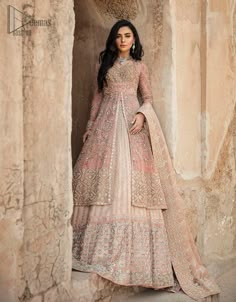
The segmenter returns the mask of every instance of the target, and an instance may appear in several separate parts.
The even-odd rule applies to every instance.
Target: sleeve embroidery
[[[94,91],[92,100],[91,105],[90,114],[89,119],[87,123],[86,130],[90,130],[92,127],[95,120],[96,120],[97,114],[99,110],[102,99],[102,92],[98,92],[97,77],[99,69],[99,65],[100,64],[96,63],[94,75],[93,85]]]
[[[148,68],[146,64],[142,62],[142,64],[139,79],[139,83],[138,87],[142,96],[143,104],[148,103],[153,103],[153,99],[151,83],[149,72]]]

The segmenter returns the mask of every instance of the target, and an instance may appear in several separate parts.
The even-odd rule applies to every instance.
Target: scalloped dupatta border
[[[160,175],[161,182],[166,200],[167,206],[167,210],[163,210],[163,213],[167,231],[172,264],[177,278],[182,289],[185,293],[196,301],[213,302],[219,301],[219,296],[220,290],[218,286],[215,282],[209,275],[206,268],[202,264],[199,254],[188,225],[186,221],[183,200],[178,192],[178,187],[176,181],[176,175],[163,133],[157,116],[151,104],[149,103],[145,103],[139,108],[138,112],[144,113],[146,119],[147,125],[146,125],[149,131],[151,144],[156,167]]]

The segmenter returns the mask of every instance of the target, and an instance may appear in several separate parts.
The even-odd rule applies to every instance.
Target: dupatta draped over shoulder
[[[149,209],[162,209],[164,215],[172,264],[181,287],[187,295],[198,301],[217,301],[220,290],[203,265],[186,221],[183,201],[178,191],[175,172],[158,118],[152,106],[153,100],[150,77],[147,65],[142,61],[131,59],[122,66],[117,62],[109,69],[106,77],[108,85],[104,87],[103,92],[98,92],[97,82],[96,82],[99,65],[97,63],[94,81],[94,92],[89,120],[87,124],[87,128],[91,134],[85,142],[78,159],[81,168],[74,170],[73,184],[74,206],[108,205],[112,203],[113,180],[115,172],[113,168],[116,129],[118,121],[118,110],[122,108],[129,138],[131,161],[131,202],[133,206],[142,207]],[[141,112],[145,117],[144,127],[138,134],[130,135],[129,130],[132,126],[132,121],[136,112]],[[143,102],[140,106],[137,96],[137,89],[141,94]]]

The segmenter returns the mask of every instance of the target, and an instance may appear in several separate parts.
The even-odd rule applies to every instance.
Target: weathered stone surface
[[[236,210],[236,108],[235,106],[233,118],[230,124],[222,146],[214,173],[210,179],[205,184],[205,191],[206,191],[204,207],[204,244],[207,248],[204,249],[204,253],[208,261],[215,270],[222,272],[226,272],[232,265],[236,265],[236,246],[235,242],[236,224],[235,220]]]
[[[111,301],[112,297],[124,295],[127,297],[136,294],[134,293],[142,292],[145,288],[138,287],[132,286],[134,287],[128,287],[117,285],[101,277],[96,274],[73,271],[72,276],[72,286],[73,302],[80,302],[107,301]]]
[[[139,31],[140,38],[144,47],[145,56],[145,60],[150,68],[150,73],[154,75],[152,84],[154,96],[155,105],[158,109],[163,124],[167,126],[168,134],[170,130],[168,123],[172,123],[170,114],[171,106],[168,106],[171,96],[171,74],[168,72],[171,67],[171,40],[169,22],[168,18],[164,18],[164,13],[167,17],[169,13],[169,5],[168,1],[159,0],[155,1],[109,1],[103,0],[99,1],[89,0],[87,1],[75,1],[75,16],[76,20],[74,33],[75,37],[73,52],[73,58],[72,115],[73,124],[72,135],[72,155],[74,164],[82,145],[82,136],[84,132],[89,113],[90,103],[93,93],[91,89],[95,63],[98,59],[98,55],[104,48],[105,43],[111,27],[117,21],[116,16],[121,13],[123,17],[131,16],[132,21]],[[168,111],[167,121],[161,116],[166,116],[166,111]],[[87,71],[81,73],[80,70]],[[109,6],[105,5],[110,2]],[[112,11],[110,8],[112,3]],[[146,39],[148,33],[149,38]],[[125,9],[127,4],[128,9]],[[125,6],[122,4],[126,2]],[[163,36],[165,38],[163,43]]]
[[[32,299],[30,302],[42,302],[43,300],[42,301],[42,296],[36,296],[33,298]]]
[[[23,117],[22,74],[22,45],[20,40],[7,34],[7,5],[10,3],[6,1],[1,1],[0,6],[1,13],[0,24],[0,39],[1,43],[0,52],[1,77],[0,84],[0,260],[0,300],[8,302],[14,302],[17,298],[16,294],[18,285],[19,265],[21,261],[20,256],[20,251],[23,241],[23,224],[22,217],[23,195],[23,122],[22,115]],[[18,1],[12,1],[12,6]]]
[[[133,302],[131,301],[140,302],[157,302],[155,301],[162,302],[193,302],[193,300],[181,292],[177,293],[171,293],[164,291],[154,291],[149,289],[133,296],[127,297],[122,295],[112,298],[111,302]],[[217,280],[218,284],[219,284],[222,291],[220,295],[220,302],[235,302],[236,294],[235,290],[236,268],[230,270],[226,273],[220,276]]]
[[[7,23],[7,8],[8,2],[2,0],[1,5],[1,43],[0,57],[3,74],[0,83],[1,106],[0,115],[1,130],[0,161],[1,178],[0,183],[0,228],[1,238],[0,255],[2,260],[0,266],[0,300],[4,302],[19,301],[42,301],[43,293],[49,302],[54,293],[47,292],[49,288],[65,288],[69,288],[71,276],[71,233],[70,218],[72,210],[70,138],[71,128],[71,82],[73,30],[74,24],[73,5],[64,1],[52,1],[43,7],[40,1],[24,3],[20,1],[13,1],[11,5],[15,13],[15,24],[19,23],[23,14],[34,14],[35,19],[51,19],[51,26],[33,26],[29,24],[16,35],[6,33]],[[24,30],[31,30],[31,35],[24,35]]]
[[[0,129],[1,133],[0,156],[0,257],[5,260],[0,262],[0,295],[3,302],[29,301],[34,302],[48,301],[65,302],[73,300],[73,296],[76,292],[76,299],[95,299],[108,302],[116,293],[125,291],[126,296],[138,289],[115,286],[93,274],[80,282],[73,277],[73,292],[71,288],[71,254],[72,232],[70,224],[72,209],[72,198],[71,185],[72,167],[82,146],[82,136],[88,116],[92,94],[91,85],[95,62],[99,53],[103,49],[107,35],[116,18],[130,18],[138,30],[145,52],[144,59],[150,69],[155,109],[163,129],[177,175],[180,192],[186,202],[186,215],[203,259],[213,274],[217,276],[228,270],[236,261],[235,231],[236,227],[236,120],[235,116],[236,18],[236,1],[211,0],[207,1],[188,0],[164,1],[113,1],[99,0],[75,1],[74,10],[72,2],[55,0],[43,3],[39,1],[14,1],[10,4],[17,9],[38,19],[51,19],[49,26],[24,26],[32,31],[30,35],[15,35],[6,33],[7,17],[6,9],[9,3],[4,0],[1,2],[0,35],[1,40],[0,57],[2,75],[0,83]],[[71,109],[71,87],[73,101]],[[71,155],[71,142],[74,151]]]
[[[130,297],[126,297],[123,295],[112,298],[111,302],[137,302],[144,302],[142,301],[149,302],[194,302],[194,300],[190,298],[183,293],[169,293],[164,291],[160,291],[160,292],[149,289],[147,289],[147,290],[143,292]]]
[[[71,178],[71,159],[69,141],[71,125],[70,120],[71,111],[70,107],[71,69],[71,57],[73,20],[72,7],[64,2],[51,2],[46,11],[38,6],[35,12],[35,18],[46,13],[51,19],[51,25],[44,28],[34,28],[31,36],[23,38],[23,51],[24,109],[24,190],[25,195],[23,212],[24,220],[24,228],[23,261],[22,274],[27,283],[30,292],[33,296],[46,291],[44,301],[53,301],[58,286],[63,283],[70,283],[71,257],[71,234],[70,219],[72,208],[72,196],[70,188]],[[46,52],[44,45],[47,45]]]

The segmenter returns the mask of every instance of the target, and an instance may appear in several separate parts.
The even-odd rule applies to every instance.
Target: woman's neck
[[[120,58],[127,59],[130,57],[130,53],[128,52],[126,53],[119,53],[118,57]]]

